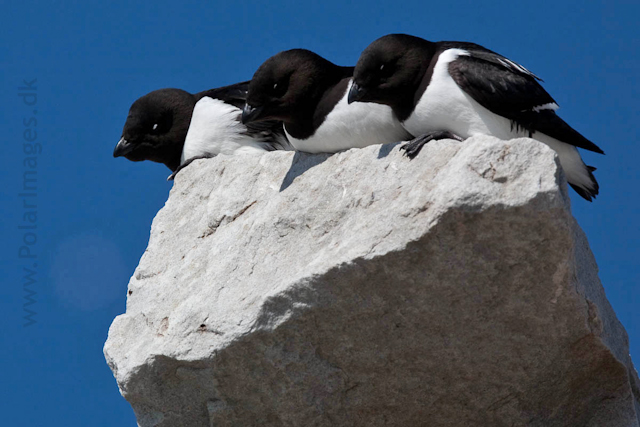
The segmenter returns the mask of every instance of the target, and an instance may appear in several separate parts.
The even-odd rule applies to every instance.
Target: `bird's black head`
[[[355,67],[352,87],[349,94],[349,104],[356,101],[365,102],[374,102],[395,107],[400,103],[406,102],[407,97],[411,98],[419,85],[433,54],[432,43],[417,37],[401,34],[392,34],[382,37],[370,44],[362,53]]]
[[[179,89],[161,89],[151,92],[136,100],[131,107],[123,129],[122,137],[115,148],[113,156],[118,157],[123,156],[129,160],[134,161],[150,160],[156,162],[163,163],[173,171],[179,166],[181,155],[195,103],[194,95]]]
[[[250,83],[242,119],[244,123],[267,120],[279,120],[287,123],[295,120],[294,118],[313,110],[329,82],[343,69],[312,52],[301,48],[281,52],[265,61],[255,73]]]

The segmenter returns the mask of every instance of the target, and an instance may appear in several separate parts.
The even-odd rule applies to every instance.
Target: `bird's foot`
[[[433,131],[424,134],[406,143],[400,147],[401,150],[405,150],[405,155],[411,159],[415,158],[419,153],[425,144],[429,142],[434,140],[447,139],[454,139],[460,141],[464,139],[448,131]]]
[[[183,169],[189,165],[194,161],[199,159],[203,159],[215,157],[215,155],[200,155],[202,156],[198,156],[191,158],[180,165],[178,167],[167,179],[167,181],[172,181],[178,173],[179,172]]]

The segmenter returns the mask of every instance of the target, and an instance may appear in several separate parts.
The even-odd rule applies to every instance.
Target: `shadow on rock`
[[[281,192],[288,188],[293,183],[295,179],[306,171],[322,163],[333,154],[311,154],[296,151],[295,153],[289,170],[284,178],[279,191]]]
[[[377,158],[379,159],[387,157],[393,150],[396,146],[400,146],[401,142],[397,142],[393,143],[383,144],[380,147]]]

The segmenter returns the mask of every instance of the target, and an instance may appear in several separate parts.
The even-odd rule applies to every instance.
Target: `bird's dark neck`
[[[323,75],[323,77],[318,84],[314,85],[316,90],[304,97],[292,113],[291,118],[284,121],[287,132],[293,137],[297,139],[305,139],[313,135],[317,128],[322,124],[326,117],[336,104],[344,97],[350,80],[353,74],[354,67],[343,67],[331,64],[331,69]]]
[[[173,173],[180,166],[181,158],[184,145],[184,139],[182,143],[171,146],[166,146],[159,149],[155,158],[151,158],[150,160],[160,163],[165,164]]]
[[[414,64],[415,68],[412,78],[408,79],[406,85],[397,90],[397,96],[390,105],[394,113],[400,122],[404,122],[412,113],[432,78],[435,64],[439,53],[437,44],[424,40],[419,40],[412,48],[414,51],[413,56],[418,63]]]
[[[176,171],[180,164],[181,155],[181,151],[177,156],[173,156],[175,160],[169,161],[164,162],[164,163],[172,172]]]
[[[246,100],[249,83],[249,81],[246,81],[226,86],[211,89],[194,94],[194,102],[196,103],[204,97],[209,97],[214,99],[218,99],[228,104],[236,107],[242,109]]]

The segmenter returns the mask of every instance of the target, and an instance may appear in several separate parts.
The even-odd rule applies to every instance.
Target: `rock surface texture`
[[[465,142],[443,141],[429,143],[413,162],[402,155],[396,143],[328,155],[274,152],[259,156],[223,156],[195,162],[177,176],[168,201],[153,222],[149,244],[129,284],[126,312],[113,321],[104,352],[124,397],[132,404],[140,427],[209,426],[638,426],[640,383],[629,356],[627,334],[606,299],[588,243],[571,214],[567,190],[554,151],[530,139],[504,141],[482,136]]]

